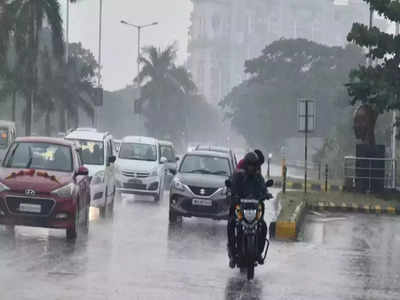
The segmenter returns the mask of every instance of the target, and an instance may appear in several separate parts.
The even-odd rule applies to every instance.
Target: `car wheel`
[[[106,217],[107,207],[107,197],[108,193],[107,188],[106,188],[104,196],[105,197],[105,201],[104,206],[103,206],[99,208],[100,216],[100,217],[104,218]]]
[[[111,202],[108,207],[108,215],[109,217],[113,217],[114,212],[115,198],[116,193],[116,189],[114,186],[114,190],[111,200]]]
[[[87,203],[84,214],[85,216],[84,223],[83,221],[83,226],[82,226],[85,233],[87,234],[89,231],[89,220],[90,222],[89,217],[90,207]]]
[[[174,224],[178,223],[178,216],[170,207],[169,212],[169,222],[170,224]]]
[[[68,228],[66,230],[66,237],[69,241],[70,240],[76,239],[77,235],[77,230],[79,226],[79,211],[77,207],[76,209],[74,219],[74,223]]]
[[[15,234],[15,226],[13,225],[6,225],[5,228],[6,234],[12,236],[16,235]]]

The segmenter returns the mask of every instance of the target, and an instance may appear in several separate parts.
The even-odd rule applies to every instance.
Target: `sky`
[[[146,24],[158,21],[159,25],[142,30],[142,46],[153,45],[159,47],[165,47],[176,40],[179,49],[178,56],[178,63],[184,63],[187,57],[188,32],[190,24],[190,16],[192,9],[191,0],[103,0],[103,41],[102,45],[103,87],[107,90],[115,90],[123,88],[131,83],[137,72],[136,62],[137,58],[137,30],[119,23],[122,19],[135,24]],[[81,42],[85,48],[91,49],[96,58],[98,54],[99,0],[80,0],[75,4],[70,5],[70,42]],[[59,0],[62,6],[64,19],[66,10],[66,0]]]

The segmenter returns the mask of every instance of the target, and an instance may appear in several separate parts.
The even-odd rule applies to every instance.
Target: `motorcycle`
[[[264,205],[263,201],[267,199],[271,199],[272,195],[267,192],[263,199],[241,199],[234,209],[235,221],[235,239],[236,243],[235,247],[237,250],[237,265],[242,273],[247,272],[247,279],[251,281],[254,277],[254,271],[256,266],[258,265],[257,260],[261,241],[259,239],[260,235],[259,232],[264,224],[263,225],[264,211]],[[265,236],[265,245],[261,255],[264,262],[266,259],[270,244],[269,239]],[[273,181],[269,180],[266,184],[266,188],[273,186]],[[227,182],[227,186],[230,186],[230,182]]]

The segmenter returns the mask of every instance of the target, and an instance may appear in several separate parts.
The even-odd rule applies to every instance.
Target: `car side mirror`
[[[80,167],[78,167],[80,168],[76,171],[75,176],[87,176],[89,173],[88,169],[86,167],[82,166]]]
[[[274,185],[274,181],[271,179],[269,179],[266,183],[266,187],[269,188],[267,187],[272,187]]]
[[[176,160],[177,161],[181,160],[180,159],[177,155]]]
[[[225,181],[225,185],[227,188],[231,188],[232,187],[232,183],[230,179],[228,179]]]
[[[176,175],[177,171],[174,169],[169,169],[169,171],[172,175]]]
[[[161,157],[160,162],[162,164],[164,164],[168,162],[167,158],[165,157]]]
[[[110,156],[108,159],[108,163],[110,164],[115,163],[116,159],[116,156]]]

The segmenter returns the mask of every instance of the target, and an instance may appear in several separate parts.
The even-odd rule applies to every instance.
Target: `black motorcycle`
[[[235,205],[235,218],[236,222],[235,227],[235,239],[236,243],[235,247],[237,250],[237,267],[239,267],[242,272],[247,272],[247,279],[250,280],[254,278],[254,270],[257,265],[257,260],[261,241],[259,241],[261,226],[263,226],[264,210],[264,205],[263,201],[267,199],[271,199],[272,195],[266,192],[264,199],[241,199],[239,204]],[[265,237],[265,245],[262,254],[262,258],[264,261],[267,255],[270,243],[267,237]],[[273,186],[273,181],[269,180],[266,184],[266,188]],[[226,185],[230,186],[229,181]]]

